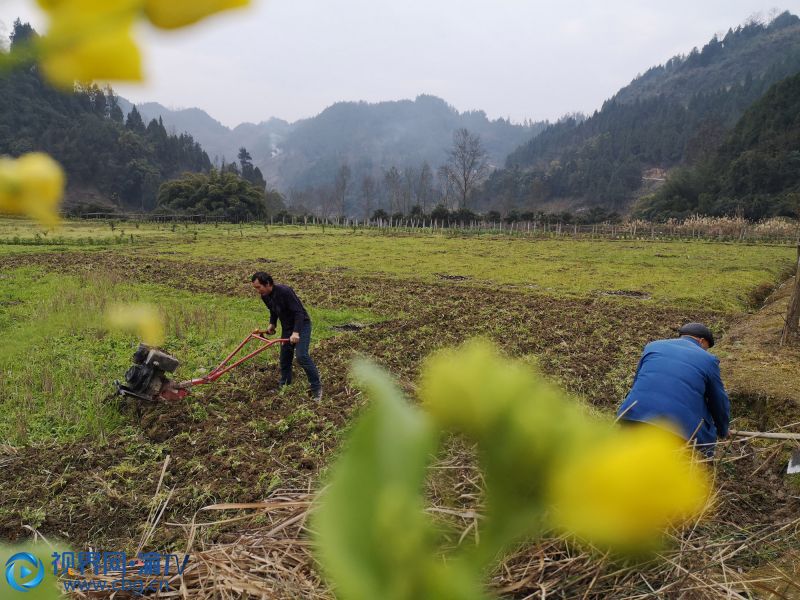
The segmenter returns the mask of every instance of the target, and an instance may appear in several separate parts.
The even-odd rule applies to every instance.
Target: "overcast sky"
[[[291,121],[315,115],[337,100],[379,101],[412,98],[421,93],[437,95],[460,110],[483,109],[491,118],[510,117],[513,121],[554,119],[570,111],[592,112],[636,75],[678,53],[685,53],[757,14],[765,18],[778,9],[800,14],[800,0],[785,0],[779,5],[751,0],[699,0],[645,1],[628,0],[539,2],[531,0],[252,0],[252,8],[220,15],[192,28],[166,34],[142,26],[137,33],[145,54],[147,81],[140,85],[114,85],[120,94],[135,102],[156,101],[174,108],[198,106],[229,127],[245,121],[258,122],[273,116]],[[38,30],[46,28],[44,18],[33,8],[35,0],[0,0],[0,18],[6,31],[16,15],[31,21]]]

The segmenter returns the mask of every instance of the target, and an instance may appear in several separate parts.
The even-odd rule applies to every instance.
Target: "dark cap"
[[[682,326],[678,331],[679,335],[686,335],[704,339],[708,342],[709,347],[713,347],[715,342],[713,334],[707,326],[701,323],[692,322],[694,323],[688,323]]]

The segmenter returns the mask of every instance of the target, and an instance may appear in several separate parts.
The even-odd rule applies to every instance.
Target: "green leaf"
[[[341,456],[333,467],[330,484],[324,492],[313,523],[317,536],[319,557],[332,582],[337,597],[348,600],[413,600],[440,598],[470,600],[484,598],[479,584],[449,568],[435,553],[433,528],[424,512],[423,486],[431,455],[436,448],[437,436],[427,416],[407,403],[386,374],[370,363],[360,362],[354,366],[354,376],[366,391],[372,402],[355,426]]]

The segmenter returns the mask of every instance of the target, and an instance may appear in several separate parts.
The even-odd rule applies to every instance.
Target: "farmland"
[[[173,260],[195,260],[226,264],[232,261],[273,261],[276,270],[290,268],[302,271],[342,271],[354,276],[377,276],[433,283],[450,280],[572,297],[632,291],[664,303],[735,312],[747,307],[747,291],[765,283],[771,284],[791,262],[792,249],[778,245],[757,245],[695,241],[667,242],[644,240],[607,241],[599,240],[531,240],[489,235],[468,238],[438,234],[410,235],[338,228],[248,225],[206,225],[100,224],[70,221],[64,228],[47,236],[17,221],[0,220],[0,255],[60,251],[134,250]]]
[[[0,221],[0,336],[2,455],[0,530],[10,540],[23,537],[27,526],[77,546],[136,547],[152,508],[164,501],[166,491],[154,496],[165,458],[171,457],[164,484],[173,490],[163,523],[188,523],[197,509],[216,502],[254,502],[281,491],[314,489],[364,400],[348,377],[348,364],[355,355],[367,355],[390,371],[412,397],[421,360],[435,350],[478,335],[492,339],[508,354],[537,364],[550,377],[598,412],[612,412],[628,389],[642,345],[656,337],[671,337],[682,321],[703,320],[724,336],[720,352],[742,362],[746,357],[725,342],[725,332],[738,330],[775,284],[789,276],[795,250],[789,246],[637,240],[533,240],[495,236],[416,235],[300,227],[147,225],[70,222],[46,235],[22,220]],[[206,371],[249,331],[266,323],[266,311],[248,283],[250,273],[262,269],[294,287],[311,312],[315,328],[313,353],[321,370],[326,392],[321,406],[309,401],[301,384],[279,393],[274,354],[245,365],[240,371],[182,401],[148,407],[141,416],[111,394],[113,380],[122,377],[137,342],[131,335],[107,330],[101,318],[106,307],[118,301],[157,304],[167,328],[164,349],[182,359],[181,380]],[[758,447],[739,461],[720,465],[723,494],[719,518],[749,532],[794,515],[800,508],[794,483],[778,478],[781,456],[762,468]],[[734,395],[734,428],[773,426],[793,409],[793,389],[769,401],[781,410],[771,420]],[[160,548],[183,548],[186,533],[180,526],[162,526],[152,540]],[[759,567],[766,557],[747,555],[748,566]],[[211,528],[205,532],[211,542],[224,532]],[[723,500],[735,489],[736,502]]]

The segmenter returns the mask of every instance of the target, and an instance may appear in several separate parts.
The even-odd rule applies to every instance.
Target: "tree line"
[[[119,210],[205,213],[234,218],[258,218],[283,209],[283,198],[276,192],[267,192],[264,177],[245,148],[240,149],[238,163],[223,164],[219,171],[214,170],[206,153],[190,134],[169,134],[160,117],[146,124],[135,105],[126,117],[120,107],[118,98],[111,87],[100,88],[96,83],[75,82],[72,92],[66,93],[47,84],[39,74],[37,66],[31,65],[24,69],[16,69],[0,76],[0,153],[16,157],[32,151],[44,151],[58,160],[68,174],[67,211],[76,214]],[[38,36],[31,25],[16,19],[10,35],[10,49],[33,40]],[[200,197],[200,189],[209,192],[209,197]]]

